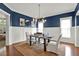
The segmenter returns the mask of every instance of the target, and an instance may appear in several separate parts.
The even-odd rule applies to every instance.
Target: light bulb
[[[26,22],[29,22],[29,20],[26,20]]]

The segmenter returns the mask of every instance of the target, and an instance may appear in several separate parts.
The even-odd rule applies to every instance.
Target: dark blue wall
[[[11,15],[11,22],[12,20],[11,26],[20,26],[20,18],[22,18],[26,20],[31,20],[29,22],[25,24],[28,28],[31,24],[31,22],[32,18],[28,16],[23,15],[16,12],[12,12]]]
[[[0,9],[1,9],[10,14],[11,14],[12,11],[6,6],[2,3],[0,3]]]
[[[10,14],[10,24],[11,26],[15,26],[20,27],[20,18],[24,18],[26,20],[30,20],[30,22],[26,23],[26,26],[30,27],[29,26],[31,25],[31,21],[32,17],[27,16],[13,11],[11,10],[6,6],[2,3],[0,3],[0,9],[1,9]]]
[[[77,22],[77,26],[79,26],[79,16],[76,16]]]
[[[75,7],[75,11],[67,13],[57,15],[53,16],[45,17],[46,21],[47,20],[45,24],[43,25],[46,27],[59,27],[60,25],[60,18],[65,17],[73,16],[72,17],[72,26],[75,26],[75,16],[77,12],[79,9],[79,4],[78,2],[76,9]],[[11,15],[10,17],[11,19],[10,18],[11,22],[11,26],[19,26],[17,27],[21,26],[18,24],[20,23],[19,19],[22,18],[27,19],[25,20],[30,20],[30,22],[26,24],[26,26],[30,26],[31,25],[31,21],[32,17],[31,17],[24,15],[21,14],[10,10],[9,8],[2,3],[0,3],[0,9],[4,10],[5,11]],[[77,16],[77,25],[79,25],[78,19],[79,21],[79,16]]]
[[[60,18],[65,17],[72,16],[72,26],[75,26],[75,17],[76,17],[77,25],[78,27],[79,25],[79,16],[76,16],[76,13],[78,12],[79,8],[79,4],[78,2],[77,6],[76,6],[74,11],[69,13],[66,13],[58,15],[48,17],[44,18],[48,20],[47,21],[44,26],[47,27],[59,27],[60,25]]]
[[[75,15],[79,9],[79,3],[78,3],[75,9]]]
[[[75,24],[75,16],[74,11],[72,12],[66,13],[53,16],[48,17],[44,18],[47,20],[44,25],[44,27],[59,27],[60,25],[60,18],[67,17],[71,16],[72,18],[72,26],[76,25]]]
[[[76,25],[79,26],[79,16],[76,16]]]
[[[75,14],[77,23],[76,24],[78,27],[79,25],[79,16],[76,16],[76,14],[79,10],[79,3],[78,3],[75,9]]]

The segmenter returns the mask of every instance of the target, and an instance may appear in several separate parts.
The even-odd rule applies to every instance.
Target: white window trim
[[[71,21],[71,30],[72,28],[72,16],[68,17],[66,17],[60,18],[60,27],[61,25],[61,20],[63,20],[70,19]],[[70,31],[70,38],[66,38],[69,39],[72,37],[72,31]],[[60,29],[60,34],[61,32],[61,27]],[[64,38],[63,36],[62,38]]]
[[[43,33],[44,31],[44,23],[42,22],[38,22],[38,32],[40,32],[39,29],[40,31],[39,24],[39,23],[43,23],[43,27],[41,32]]]

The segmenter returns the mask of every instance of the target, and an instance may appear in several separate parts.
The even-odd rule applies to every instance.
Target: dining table
[[[32,38],[33,36],[36,40],[37,37],[40,44],[40,39],[43,39],[44,43],[43,42],[44,46],[44,51],[46,51],[47,42],[48,43],[49,43],[51,38],[53,37],[49,36],[44,36],[44,33],[43,35],[39,36],[41,35],[30,35],[30,47],[32,44]]]

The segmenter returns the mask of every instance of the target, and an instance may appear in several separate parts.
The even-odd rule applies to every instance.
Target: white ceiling
[[[77,3],[40,3],[40,17],[44,17],[56,15],[69,12],[74,11],[76,7]],[[10,9],[19,13],[33,17],[39,17],[39,8],[37,3],[6,3],[4,4],[10,8]]]

